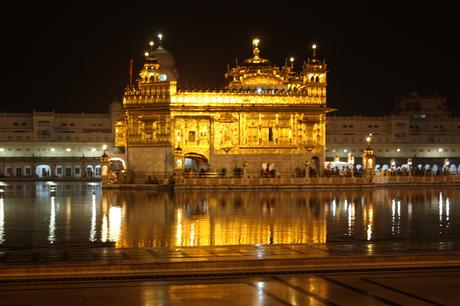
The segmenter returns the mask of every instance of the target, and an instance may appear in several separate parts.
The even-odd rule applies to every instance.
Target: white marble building
[[[63,178],[89,178],[100,177],[100,157],[105,150],[109,154],[113,154],[114,132],[113,134],[114,125],[119,107],[115,102],[111,108],[111,113],[103,114],[89,114],[85,113],[71,114],[48,112],[18,113],[0,113],[0,177]]]
[[[327,117],[326,136],[326,160],[330,161],[338,158],[342,161],[348,161],[349,154],[354,155],[355,165],[361,164],[361,155],[363,150],[367,145],[366,138],[372,133],[370,144],[375,151],[377,164],[381,167],[401,166],[408,163],[408,158],[412,158],[412,165],[420,167],[430,166],[431,170],[436,165],[436,169],[440,169],[447,163],[450,170],[457,172],[460,162],[460,117],[452,117],[448,110],[446,97],[437,95],[425,96],[412,92],[406,97],[397,97],[393,114],[386,116],[336,116],[332,114]]]

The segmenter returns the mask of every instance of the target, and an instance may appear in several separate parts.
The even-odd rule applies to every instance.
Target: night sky
[[[62,112],[107,112],[110,102],[122,99],[123,90],[129,81],[129,59],[134,58],[137,73],[141,65],[148,41],[160,32],[164,34],[164,47],[174,55],[182,87],[221,87],[227,64],[233,64],[235,58],[244,59],[251,56],[251,38],[255,35],[261,39],[261,55],[282,66],[285,57],[294,56],[298,61],[310,55],[310,45],[317,42],[319,57],[325,58],[329,66],[328,85],[328,105],[338,109],[338,115],[382,115],[391,113],[395,97],[416,89],[421,93],[432,94],[434,90],[447,97],[450,108],[460,115],[459,76],[459,28],[452,2],[437,1],[426,4],[414,2],[413,6],[385,0],[380,8],[372,1],[354,4],[349,1],[279,1],[273,6],[270,2],[248,1],[168,1],[137,4],[107,2],[105,6],[75,1],[72,5],[64,0],[62,6],[19,3],[8,11],[4,10],[2,15],[12,17],[12,21],[1,20],[3,83],[1,110],[13,112],[51,111]]]

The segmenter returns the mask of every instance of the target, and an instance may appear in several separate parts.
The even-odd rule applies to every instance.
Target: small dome
[[[166,79],[161,79],[164,81],[174,81],[178,79],[177,69],[175,65],[175,61],[174,58],[170,52],[165,49],[164,49],[161,45],[157,47],[153,53],[153,56],[157,59],[160,66],[160,72],[166,75]]]

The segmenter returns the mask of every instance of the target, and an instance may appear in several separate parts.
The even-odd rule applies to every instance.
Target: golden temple
[[[152,41],[150,51],[146,53],[146,59],[135,85],[131,83],[126,89],[123,98],[123,117],[116,122],[116,146],[124,152],[128,170],[135,173],[136,178],[154,177],[159,178],[169,177],[178,171],[206,173],[218,173],[230,175],[292,177],[300,169],[309,175],[320,175],[325,158],[325,131],[326,115],[331,109],[326,106],[327,68],[326,62],[317,58],[315,44],[311,58],[305,58],[300,72],[295,71],[293,58],[288,59],[281,68],[261,56],[260,40],[256,37],[252,42],[252,57],[228,69],[225,75],[225,86],[220,90],[182,90],[178,87],[177,72],[172,55],[160,45],[154,50]]]

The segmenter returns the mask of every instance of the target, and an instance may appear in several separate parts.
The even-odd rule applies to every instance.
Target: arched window
[[[319,83],[319,76],[316,76],[315,82],[318,83]]]
[[[273,132],[272,127],[269,127],[268,134],[268,141],[271,142],[273,141]]]

